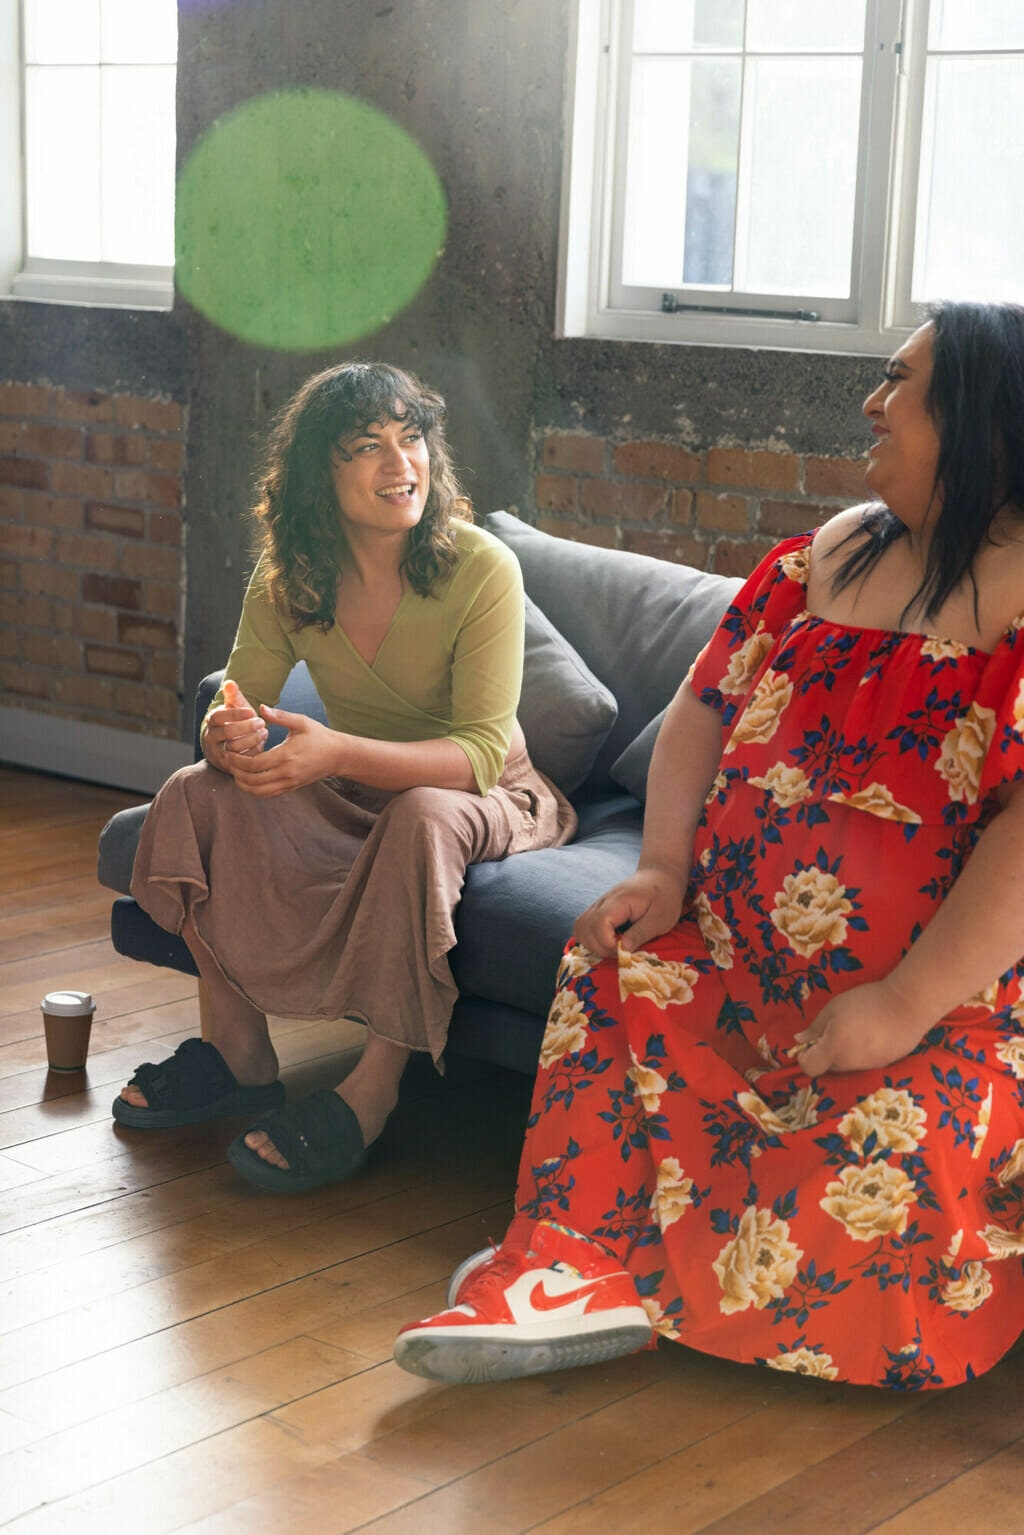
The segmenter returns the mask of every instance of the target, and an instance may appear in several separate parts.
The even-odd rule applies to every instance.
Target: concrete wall
[[[365,98],[389,114],[424,147],[443,181],[450,206],[450,231],[444,255],[419,296],[395,321],[347,354],[385,357],[420,373],[447,394],[455,452],[478,511],[507,507],[553,519],[553,531],[636,547],[635,533],[660,530],[666,556],[699,559],[709,528],[750,549],[729,557],[738,568],[772,531],[760,522],[762,503],[778,498],[771,455],[782,453],[798,466],[784,497],[828,508],[857,478],[851,465],[866,443],[858,406],[878,370],[873,359],[553,339],[568,17],[563,0],[262,0],[180,0],[179,157],[222,113],[254,94],[287,86],[324,86]],[[173,317],[0,302],[0,378],[73,390],[103,390],[176,401],[184,411],[185,622],[178,735],[189,734],[191,696],[197,679],[224,659],[234,631],[248,558],[247,506],[255,448],[273,412],[307,373],[341,358],[338,351],[297,356],[264,350],[230,338],[180,301]],[[591,488],[588,512],[580,474],[615,484],[665,478],[655,464],[659,446],[684,448],[694,459],[669,490],[689,492],[683,521],[679,496],[616,502]],[[764,485],[714,479],[712,453],[739,449],[768,466]],[[558,462],[558,442],[594,439],[588,472]],[[832,478],[807,467],[832,458],[840,461]],[[573,488],[550,486],[558,474],[577,481]],[[626,451],[638,441],[648,456]]]

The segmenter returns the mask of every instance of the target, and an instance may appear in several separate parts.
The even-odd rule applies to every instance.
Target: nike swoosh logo
[[[605,1281],[600,1279],[580,1286],[563,1294],[551,1295],[546,1291],[542,1280],[535,1285],[528,1298],[528,1303],[533,1310],[540,1312],[550,1312],[576,1303],[597,1293],[603,1288]]]

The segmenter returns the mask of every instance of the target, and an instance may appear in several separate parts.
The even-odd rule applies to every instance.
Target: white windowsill
[[[49,302],[169,311],[173,306],[174,289],[171,269],[123,270],[112,268],[105,272],[23,270],[15,275],[11,284],[11,294],[18,298]]]

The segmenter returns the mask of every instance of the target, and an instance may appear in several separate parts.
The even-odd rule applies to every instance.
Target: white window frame
[[[739,313],[726,302],[712,312],[694,310],[661,311],[662,294],[634,289],[627,306],[613,284],[615,164],[621,52],[630,34],[632,0],[573,0],[557,307],[559,336],[879,355],[889,354],[921,320],[909,298],[929,0],[867,0],[867,43],[864,62],[876,61],[862,107],[862,200],[855,228],[852,290],[858,310],[850,320],[781,318]],[[772,310],[813,308],[815,302],[771,297],[764,306]],[[752,306],[742,297],[731,303]]]
[[[0,0],[0,295],[51,302],[170,311],[174,300],[173,266],[142,266],[108,262],[53,261],[25,256],[24,132],[23,128],[24,48],[21,0]]]

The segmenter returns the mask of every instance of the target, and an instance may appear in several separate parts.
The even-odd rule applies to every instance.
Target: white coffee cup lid
[[[91,994],[73,990],[63,990],[46,994],[40,1005],[42,1010],[53,1015],[80,1015],[94,1010],[94,1003]]]

